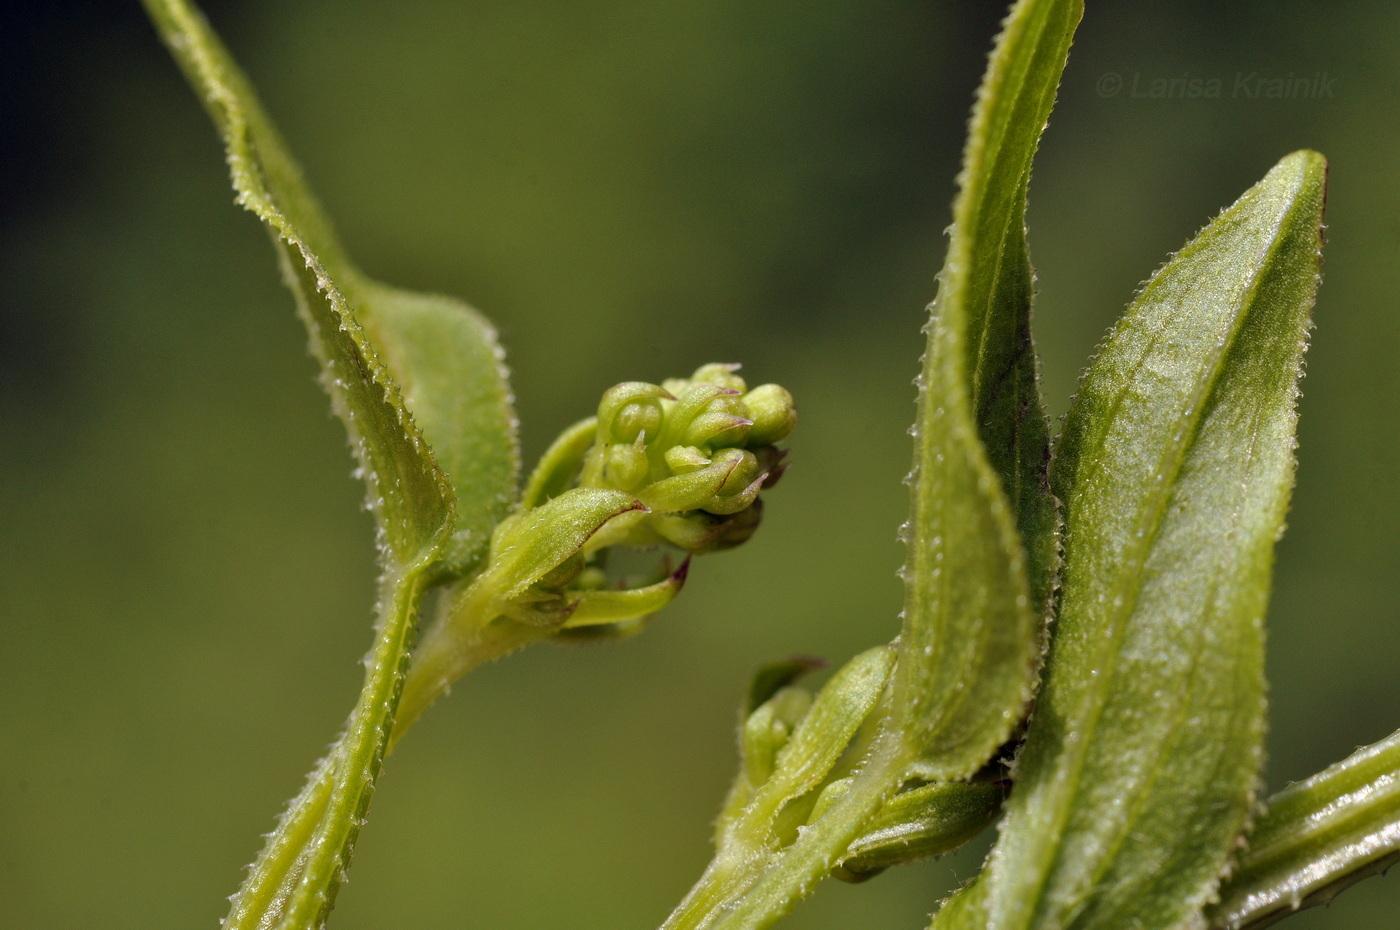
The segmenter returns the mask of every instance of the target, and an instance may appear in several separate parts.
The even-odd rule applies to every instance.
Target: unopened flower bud
[[[725,518],[697,510],[681,514],[652,514],[645,524],[662,540],[688,552],[701,553],[714,550],[716,541],[723,535],[730,524],[732,518]]]
[[[743,445],[749,435],[752,422],[747,416],[748,410],[737,394],[722,394],[711,399],[701,411],[691,419],[681,440],[690,445],[718,448]]]
[[[696,383],[710,383],[741,394],[748,389],[745,380],[736,373],[741,366],[736,363],[709,363],[698,368],[691,377],[690,381]]]
[[[627,491],[634,491],[646,482],[650,469],[650,465],[645,448],[639,443],[621,443],[608,447],[606,452],[605,479],[608,486]]]
[[[694,446],[674,446],[664,452],[664,459],[669,470],[676,475],[684,475],[708,467],[711,463],[711,459],[700,449]]]
[[[667,406],[659,440],[663,448],[675,445],[694,444],[685,438],[692,422],[701,415],[707,412],[712,401],[721,396],[739,397],[737,393],[712,384],[697,384],[684,387],[676,397],[676,401]]]
[[[792,396],[787,390],[776,384],[767,384],[756,387],[743,396],[743,402],[753,423],[748,432],[748,441],[750,445],[775,443],[788,436],[796,426],[797,413]]]
[[[598,435],[600,440],[607,443],[619,442],[632,443],[644,430],[648,437],[655,437],[660,431],[663,419],[661,399],[671,399],[671,394],[659,386],[644,382],[624,382],[607,390],[600,401],[598,412]]]
[[[777,756],[790,739],[792,733],[808,712],[813,702],[813,695],[803,687],[787,686],[782,688],[744,720],[741,727],[740,740],[745,772],[751,785],[757,787],[765,783],[772,774]]]
[[[737,449],[725,449],[716,454],[712,468],[727,467],[728,472],[724,481],[712,499],[702,505],[703,509],[716,514],[724,515],[735,514],[751,505],[757,497],[766,476],[759,469],[759,464],[755,455],[747,450]]]
[[[612,429],[612,439],[617,442],[632,442],[644,437],[655,437],[659,431],[664,416],[658,399],[646,398],[641,400],[630,402],[619,411],[613,422]]]

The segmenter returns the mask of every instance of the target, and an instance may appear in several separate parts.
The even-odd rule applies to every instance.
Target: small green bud
[[[709,363],[698,368],[690,378],[691,383],[709,383],[742,394],[748,389],[744,379],[736,373],[742,366],[736,363]]]
[[[747,415],[749,411],[737,394],[721,394],[711,399],[702,410],[694,416],[686,426],[682,441],[690,445],[717,448],[732,446],[742,446],[748,438],[752,422]]]
[[[676,396],[676,400],[666,406],[664,420],[657,440],[663,449],[674,445],[695,444],[687,441],[685,437],[693,420],[707,411],[712,401],[721,396],[739,397],[737,393],[712,384],[688,385]]]
[[[755,388],[743,396],[743,402],[753,423],[748,432],[749,445],[770,445],[787,437],[796,426],[797,412],[792,396],[787,390],[776,384],[766,384]]]
[[[756,498],[766,477],[759,469],[759,464],[755,455],[746,449],[723,449],[715,455],[711,468],[725,468],[727,472],[724,481],[711,499],[700,506],[704,510],[721,515],[735,514],[751,505]]]
[[[697,510],[681,514],[651,514],[645,525],[662,540],[683,550],[693,553],[707,552],[717,548],[717,543],[731,524],[733,518],[725,518]]]
[[[656,398],[647,398],[626,404],[618,413],[613,422],[612,429],[612,437],[615,442],[633,442],[648,437],[655,437],[659,431],[663,420],[663,415],[660,403]]]
[[[607,448],[604,475],[608,486],[627,491],[634,491],[645,483],[650,471],[650,464],[645,448],[639,443],[620,443]]]
[[[700,449],[694,446],[673,446],[664,452],[664,461],[673,475],[685,475],[702,469],[712,464],[711,459]]]
[[[650,438],[660,433],[663,419],[661,399],[671,400],[673,396],[662,387],[644,382],[623,382],[607,390],[601,398],[598,409],[598,436],[600,441],[606,443],[620,442],[633,443],[644,430]]]
[[[742,726],[740,740],[745,772],[750,784],[755,788],[764,784],[772,774],[776,758],[810,708],[813,700],[812,694],[802,687],[787,686],[780,689],[767,701],[745,719]]]

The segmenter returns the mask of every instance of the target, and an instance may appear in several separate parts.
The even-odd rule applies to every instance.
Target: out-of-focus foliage
[[[833,2],[814,6],[594,4],[259,2],[207,10],[260,89],[367,272],[411,287],[463,295],[498,322],[514,370],[528,462],[616,380],[657,380],[710,359],[737,360],[801,398],[803,422],[781,504],[746,548],[717,558],[648,636],[593,654],[547,649],[477,673],[394,756],[336,920],[339,928],[657,924],[706,860],[705,829],[732,769],[733,706],[754,666],[794,650],[841,658],[896,631],[908,444],[920,326],[938,269],[967,106],[1003,5]],[[372,592],[371,531],[294,317],[255,221],[230,208],[216,140],[138,10],[31,5],[3,31],[4,216],[0,232],[0,552],[0,895],[8,927],[214,925],[228,884],[357,691]],[[1036,168],[1030,227],[1043,292],[1036,323],[1052,412],[1065,410],[1078,367],[1141,275],[1287,151],[1308,145],[1330,155],[1329,255],[1304,393],[1299,481],[1269,613],[1270,789],[1318,770],[1394,729],[1400,581],[1390,565],[1400,536],[1395,394],[1400,188],[1395,169],[1400,13],[1386,2],[1214,5],[1203,1],[1091,7]],[[830,882],[787,926],[920,926],[939,890],[972,871],[979,848],[947,863],[901,868],[856,888]],[[1289,927],[1388,928],[1400,901],[1395,883],[1373,879]],[[1330,78],[1331,98],[1247,97],[1250,76]],[[1135,98],[1154,78],[1222,78],[1222,99]]]

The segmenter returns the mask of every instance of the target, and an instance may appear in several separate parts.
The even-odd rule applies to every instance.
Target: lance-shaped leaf
[[[512,404],[494,331],[484,319],[458,300],[403,291],[367,280],[350,261],[246,79],[197,10],[183,0],[144,0],[151,17],[204,104],[223,139],[238,201],[267,224],[323,370],[322,380],[350,436],[390,558],[405,564],[449,529],[455,536],[451,549],[455,572],[466,571],[484,554],[490,532],[514,500],[519,467]]]
[[[505,600],[517,596],[570,558],[576,556],[604,524],[625,513],[646,511],[637,499],[622,491],[594,488],[576,488],[550,500],[539,507],[512,515],[497,528],[493,542],[491,566],[477,583],[492,599]]]
[[[478,567],[487,550],[493,528],[506,516],[515,500],[520,467],[513,402],[495,330],[485,318],[456,298],[402,291],[351,274],[348,289],[355,312],[395,382],[401,387],[403,400],[422,431],[435,460],[451,484],[456,507],[451,542],[443,556],[447,574],[461,577]]]
[[[899,726],[922,756],[917,773],[928,779],[963,777],[980,767],[1009,736],[1030,697],[1052,571],[1055,514],[1045,477],[1047,432],[1036,382],[1036,363],[1030,337],[1031,273],[1025,239],[1024,216],[1031,161],[1050,110],[1083,4],[1069,0],[1026,0],[1013,8],[992,56],[973,116],[948,253],[930,323],[915,429],[916,451],[905,580],[905,615],[893,700]]]
[[[830,772],[880,697],[896,658],[888,647],[880,646],[859,654],[842,667],[820,691],[811,707],[777,755],[773,774],[757,792],[753,807],[776,814],[784,803],[817,787]]]
[[[821,804],[820,788],[846,753],[884,692],[895,660],[894,650],[881,645],[857,655],[836,672],[814,699],[799,688],[782,687],[745,719],[740,737],[745,762],[728,797],[715,838],[717,854],[700,880],[663,925],[663,930],[677,930],[724,925],[725,912],[735,912],[733,902],[743,897],[754,880],[765,873],[781,846],[810,828],[802,825],[808,811]],[[778,919],[781,909],[768,912],[766,922]],[[798,675],[800,666],[791,664],[789,671]],[[750,896],[740,906],[753,904]]]
[[[1205,229],[1148,282],[1108,339],[1081,386],[1051,468],[1054,486],[1066,508],[1063,594],[1047,669],[986,883],[988,926],[1000,930],[1196,926],[1245,825],[1257,784],[1264,722],[1262,633],[1272,562],[1294,476],[1295,396],[1318,274],[1326,171],[1321,155],[1302,151],[1288,157]]]
[[[1051,108],[1082,8],[1082,0],[1022,0],[1014,6],[996,43],[973,113],[947,255],[927,332],[916,419],[910,519],[904,531],[909,553],[904,569],[905,611],[889,698],[890,715],[867,764],[845,792],[713,926],[733,930],[770,925],[836,865],[882,804],[910,777],[953,781],[979,770],[1019,725],[1032,692],[1041,646],[1042,620],[1053,573],[1055,512],[1044,478],[1046,432],[1035,383],[1036,365],[1028,331],[1032,275],[1026,253],[1024,216],[1031,161]]]
[[[427,574],[464,574],[485,555],[490,530],[514,501],[517,467],[514,419],[499,350],[490,327],[461,303],[411,294],[369,282],[353,267],[247,81],[199,13],[184,0],[145,0],[147,11],[222,135],[238,201],[266,223],[321,368],[322,381],[347,432],[367,487],[369,505],[376,518],[384,563],[375,642],[368,659],[364,686],[345,731],[268,840],[233,903],[225,928],[303,927],[324,919],[333,902],[371,796],[390,730]]]
[[[1300,909],[1325,903],[1360,879],[1379,873],[1400,860],[1400,735],[1399,731],[1302,782],[1289,786],[1268,799],[1266,812],[1249,833],[1249,845],[1220,892],[1220,901],[1208,910],[1210,927],[1224,930],[1265,927]]]

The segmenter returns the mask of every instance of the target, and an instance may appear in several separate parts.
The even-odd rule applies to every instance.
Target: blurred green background
[[[471,676],[391,758],[332,926],[342,930],[401,928],[655,927],[706,862],[708,828],[732,768],[736,700],[756,664],[795,651],[840,659],[895,632],[912,388],[970,98],[1003,6],[886,0],[752,3],[221,0],[209,13],[252,76],[363,267],[388,282],[465,296],[498,322],[511,357],[528,461],[614,381],[683,375],[705,360],[742,361],[751,379],[789,385],[803,409],[789,476],[771,496],[765,529],[743,549],[699,562],[684,597],[641,638],[604,648],[538,648]],[[3,193],[0,245],[0,924],[8,928],[213,927],[261,835],[351,707],[368,641],[373,572],[370,523],[261,228],[232,202],[216,137],[133,2],[15,7],[0,34]],[[1302,404],[1301,471],[1290,531],[1279,550],[1270,639],[1272,714],[1268,786],[1302,777],[1399,727],[1400,493],[1396,340],[1400,335],[1400,5],[1387,2],[1181,2],[1090,4],[1032,184],[1031,243],[1042,286],[1037,319],[1049,404],[1058,417],[1098,337],[1150,270],[1289,150],[1313,146],[1333,159],[1326,273]],[[853,887],[829,882],[783,926],[920,928],[941,893],[973,872],[985,846]],[[1371,879],[1290,928],[1400,927],[1400,881]],[[1235,93],[1237,75],[1327,77],[1331,96],[1267,101]],[[1223,80],[1221,99],[1142,99],[1131,87],[1182,76]]]

